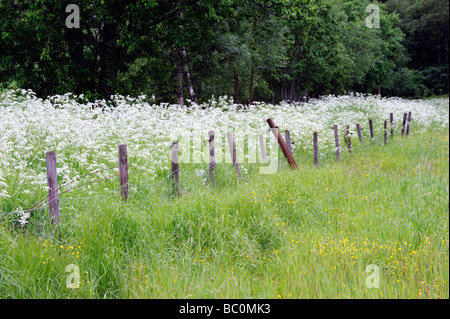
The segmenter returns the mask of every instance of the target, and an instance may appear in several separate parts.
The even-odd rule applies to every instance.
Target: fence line
[[[119,145],[119,166],[109,167],[93,171],[70,181],[58,188],[57,184],[56,165],[56,154],[53,152],[46,152],[47,164],[47,178],[49,189],[48,195],[35,203],[29,210],[22,210],[5,213],[0,213],[0,216],[13,215],[22,215],[44,209],[48,207],[50,220],[52,226],[51,235],[55,231],[59,221],[59,199],[71,201],[84,201],[104,198],[120,191],[124,200],[127,200],[128,194],[128,186],[134,189],[155,187],[160,185],[165,181],[172,177],[172,189],[173,193],[169,198],[179,196],[186,190],[180,187],[180,183],[179,178],[180,168],[178,164],[178,143],[174,143],[172,146],[171,156],[172,160],[172,169],[170,173],[157,182],[150,184],[134,184],[129,182],[128,177],[129,175],[146,173],[142,170],[133,172],[128,172],[128,167],[126,149],[126,144]],[[120,187],[114,189],[105,194],[92,197],[65,197],[60,195],[68,193],[78,188],[117,177],[120,179]],[[285,142],[272,119],[267,119],[269,126],[278,142],[281,149],[287,161],[292,169],[299,169],[292,155],[291,139],[289,130],[285,131]],[[313,139],[313,153],[297,154],[295,156],[304,157],[314,156],[314,165],[318,167],[318,161],[319,155],[323,157],[330,154],[336,155],[338,163],[341,160],[339,142],[339,131],[337,125],[333,126],[336,147],[335,151],[319,152],[318,147],[318,137],[317,132],[314,132]],[[214,143],[211,144],[214,140],[214,132],[210,131],[210,161],[209,165],[204,169],[199,169],[205,173],[209,170],[210,183],[214,186],[214,168],[216,164],[214,157]],[[115,174],[89,181],[68,189],[68,186],[86,177],[106,171],[115,169],[119,169],[119,174]],[[230,153],[233,167],[237,170],[239,180],[241,176],[232,134],[230,131],[227,135],[230,149]],[[411,112],[404,113],[401,131],[401,136],[410,135]],[[345,130],[344,138],[351,154],[351,146],[350,142],[351,134],[348,125]],[[370,137],[373,143],[376,140],[382,140],[381,136],[375,138],[373,130],[373,120],[369,118]],[[389,113],[390,130],[390,136],[393,137],[394,126],[393,113]],[[364,142],[359,122],[356,126],[358,132],[358,136],[362,146],[364,146]],[[386,145],[388,140],[387,135],[387,126],[388,120],[384,120],[384,144]],[[261,141],[261,134],[260,137],[260,145],[263,158],[265,154],[264,144]],[[45,218],[43,215],[41,223],[45,224]],[[195,173],[199,170],[197,169],[189,173]],[[39,225],[36,231],[40,229],[42,225]],[[18,220],[13,226],[19,224]]]

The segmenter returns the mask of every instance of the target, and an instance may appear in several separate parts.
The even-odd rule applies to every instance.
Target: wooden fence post
[[[394,135],[394,120],[393,113],[390,113],[390,134],[392,138]]]
[[[339,137],[338,126],[336,125],[334,125],[335,142],[336,149],[337,161],[339,162],[341,160],[340,156],[339,141]]]
[[[210,183],[213,185],[211,186],[215,186],[214,176],[215,164],[215,159],[214,140],[214,131],[209,131],[209,147],[210,153],[209,160],[210,164],[209,169]]]
[[[371,119],[369,119],[369,126],[371,139],[373,142],[374,138],[373,124],[373,120]]]
[[[405,132],[405,128],[407,117],[407,113],[404,113],[403,117],[402,126],[401,134],[403,138]]]
[[[350,131],[349,126],[345,126],[345,131],[344,140],[347,146],[349,153],[352,153],[351,135]]]
[[[267,163],[267,159],[265,147],[265,143],[264,138],[262,134],[260,134],[259,137],[261,152],[262,157],[262,161],[263,163]]]
[[[359,139],[362,144],[362,146],[364,146],[364,142],[362,132],[361,126],[358,122],[356,125],[357,126],[357,130]]]
[[[278,130],[274,122],[270,117],[267,121],[275,137],[276,138],[281,149],[291,168],[294,169],[298,169],[298,166],[296,162],[288,148],[282,137],[278,131]]]
[[[234,139],[233,137],[233,133],[232,132],[228,132],[227,135],[228,142],[231,156],[233,164],[237,172],[239,180],[241,178],[240,167],[239,169],[239,164],[237,161],[237,157]]]
[[[314,165],[317,166],[319,165],[318,150],[318,134],[319,133],[315,132],[313,134],[313,139],[314,157]]]
[[[387,120],[385,120],[384,123],[384,143],[386,146],[387,142],[387,133],[388,135],[387,130]]]
[[[411,121],[411,117],[412,113],[410,112],[408,112],[407,126],[406,135],[407,136],[409,136],[410,128]]]
[[[57,177],[56,158],[56,154],[53,150],[46,153],[46,157],[47,179],[48,186],[49,214],[49,218],[52,225],[56,225],[60,223],[59,214],[59,193]]]
[[[171,175],[172,179],[172,186],[174,194],[175,194],[180,197],[179,176],[179,143],[175,141],[172,145],[171,150],[171,167],[172,171]]]
[[[285,139],[286,145],[292,155],[291,139],[290,136],[290,132],[289,130],[285,130]]]
[[[126,201],[128,197],[128,173],[127,152],[127,146],[126,144],[123,144],[119,145],[119,177],[121,190],[121,194],[124,201]]]

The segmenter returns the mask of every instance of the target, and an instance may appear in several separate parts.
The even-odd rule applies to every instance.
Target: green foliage
[[[424,85],[425,78],[422,73],[416,70],[412,70],[406,67],[404,67],[392,72],[387,84],[387,88],[393,95],[402,96],[407,96],[415,98],[423,98],[431,95],[431,91]]]
[[[441,94],[448,93],[449,89],[448,55],[449,21],[449,5],[448,1],[434,0],[388,0],[387,5],[389,10],[398,14],[402,22],[400,27],[405,34],[405,39],[403,42],[406,52],[406,56],[408,60],[406,66],[421,73],[421,81],[417,86],[424,85],[433,94]]]
[[[429,94],[443,94],[448,92],[448,3],[438,0],[394,0],[375,2],[380,8],[380,28],[368,29],[365,23],[368,13],[364,10],[373,1],[331,0],[257,0],[184,1],[148,0],[77,1],[81,15],[81,29],[68,29],[65,25],[67,0],[24,0],[0,2],[0,82],[4,85],[16,80],[16,86],[34,90],[39,96],[69,93],[83,94],[90,99],[109,96],[114,93],[135,95],[143,93],[156,96],[159,101],[174,102],[179,80],[175,71],[178,65],[191,73],[192,88],[200,101],[208,100],[212,96],[230,95],[240,102],[259,100],[275,102],[281,100],[301,100],[307,97],[328,94],[344,94],[350,91],[375,94],[380,86],[384,94],[403,94],[409,96],[423,96]],[[405,77],[402,90],[393,88],[393,73],[398,83]],[[188,85],[186,78],[181,82],[186,97]],[[405,84],[412,81],[420,81],[417,85]],[[179,51],[184,49],[185,55],[180,57]]]

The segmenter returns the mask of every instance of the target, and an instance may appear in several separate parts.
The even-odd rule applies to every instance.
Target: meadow
[[[85,102],[82,96],[64,95],[40,100],[31,91],[17,90],[2,94],[0,101],[0,298],[373,298],[448,298],[449,262],[449,99],[412,100],[356,95],[322,98],[305,103],[272,105],[260,103],[244,109],[224,97],[184,109],[168,104],[154,105],[148,97],[115,97],[112,104],[105,101]],[[217,163],[216,184],[213,188],[203,174],[209,163],[180,163],[181,197],[171,196],[169,146],[180,136],[206,136],[209,130],[234,132],[235,140],[244,139],[240,132],[271,134],[265,120],[272,117],[281,130],[290,129],[293,142],[293,155],[300,169],[292,171],[280,154],[276,174],[263,175],[258,173],[259,164],[241,161],[243,177],[238,181],[232,166],[226,163]],[[59,183],[79,187],[60,197],[61,219],[56,236],[52,236],[46,205],[24,217],[24,212],[46,195],[45,151],[56,150]],[[356,123],[363,123],[365,146],[353,135],[353,153],[341,148],[342,162],[336,162],[333,125],[349,125],[353,131]],[[130,196],[125,203],[120,197],[118,178],[106,178],[111,173],[117,173],[117,145],[128,144],[130,176]],[[81,272],[77,288],[66,288],[67,265],[76,265]],[[394,135],[384,146],[382,123],[394,112]],[[412,111],[413,119],[410,136],[400,137],[402,114]],[[319,133],[320,166],[313,167],[312,134],[315,130]],[[372,288],[367,283],[369,265],[379,267],[379,284]],[[370,141],[367,121],[371,117],[375,124],[375,139]],[[242,140],[246,150],[257,149],[259,144]],[[98,178],[105,180],[82,186],[87,180]]]

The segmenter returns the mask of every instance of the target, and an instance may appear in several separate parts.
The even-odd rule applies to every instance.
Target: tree
[[[402,64],[398,70],[400,74],[408,74],[409,78],[414,74],[415,79],[428,88],[428,90],[435,94],[443,94],[449,92],[448,49],[449,25],[449,5],[448,1],[440,0],[390,0],[386,1],[388,10],[398,14],[402,22],[400,27],[406,36],[403,42],[403,44],[407,52],[408,62],[404,65],[411,70],[406,72]],[[424,91],[421,85],[414,85],[417,91],[414,96],[420,95]]]
[[[0,81],[5,82],[15,78],[22,87],[30,87],[40,94],[51,94],[72,91],[77,93],[81,92],[108,98],[114,93],[120,93],[120,75],[125,77],[132,67],[145,68],[161,51],[161,39],[164,34],[180,51],[186,42],[198,38],[204,22],[216,19],[222,2],[218,1],[213,4],[205,4],[202,0],[182,1],[128,0],[95,1],[81,0],[75,1],[81,12],[81,29],[70,29],[65,26],[67,1],[59,0],[14,1],[1,2],[0,9],[0,24],[2,28],[1,38],[3,51],[0,62]],[[197,21],[196,27],[187,27],[184,33],[183,28],[186,22]],[[183,24],[172,22],[184,15]],[[180,53],[176,60],[183,58]]]
[[[366,0],[219,0],[215,1],[193,0],[182,1],[168,0],[77,0],[81,15],[80,29],[65,26],[67,0],[5,0],[0,3],[0,84],[15,80],[20,87],[32,89],[42,96],[68,92],[83,93],[90,99],[107,98],[116,93],[136,95],[142,93],[156,96],[156,102],[175,102],[184,107],[188,99],[193,102],[207,100],[214,96],[226,95],[233,96],[235,103],[247,104],[257,100],[276,102],[281,100],[300,101],[326,94],[344,94],[350,91],[366,93],[382,92],[386,94],[438,94],[448,92],[448,3],[440,0],[390,0],[377,2]],[[380,28],[368,28],[366,24],[368,4],[377,4],[381,10]]]

